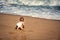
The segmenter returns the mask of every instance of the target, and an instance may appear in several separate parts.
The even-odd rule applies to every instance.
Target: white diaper
[[[22,28],[22,26],[23,22],[18,22],[16,25],[19,27],[17,28]]]

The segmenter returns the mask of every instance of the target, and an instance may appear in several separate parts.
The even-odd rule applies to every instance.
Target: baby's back
[[[22,27],[23,22],[19,22],[16,24],[18,27]]]

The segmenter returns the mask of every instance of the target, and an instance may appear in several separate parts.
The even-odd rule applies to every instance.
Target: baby
[[[18,29],[22,30],[24,27],[24,18],[22,17],[20,17],[19,21],[16,25],[16,29]]]

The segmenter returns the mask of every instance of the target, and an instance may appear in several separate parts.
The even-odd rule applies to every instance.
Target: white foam
[[[0,0],[0,2],[4,2],[10,4],[15,4],[26,5],[31,5],[29,6],[33,5],[37,6],[38,5],[45,5],[43,6],[47,5],[54,6],[59,5],[60,7],[60,0]]]
[[[0,12],[3,13],[9,14],[20,15],[29,16],[41,18],[51,19],[60,20],[60,11],[57,11],[57,13],[54,9],[50,9],[42,8],[38,9],[33,7],[23,7],[19,8],[19,7],[8,6],[4,5],[3,8],[0,9]],[[37,10],[36,11],[36,9],[37,9]]]

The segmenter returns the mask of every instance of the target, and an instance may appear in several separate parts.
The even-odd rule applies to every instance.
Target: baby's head
[[[24,21],[24,18],[22,17],[20,17],[20,21]]]

